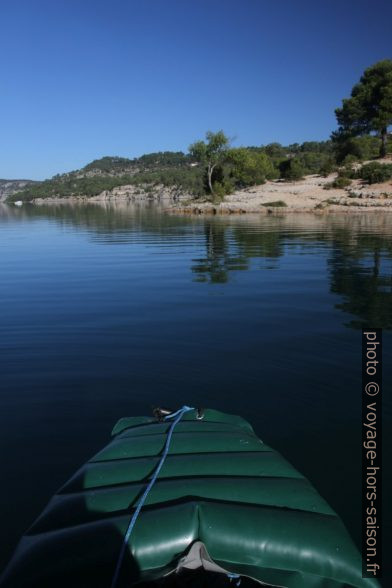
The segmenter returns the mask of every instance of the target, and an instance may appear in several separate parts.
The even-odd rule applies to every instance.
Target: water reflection
[[[238,247],[232,246],[228,235],[229,231],[228,227],[221,223],[215,223],[207,220],[203,226],[205,245],[205,256],[194,260],[194,264],[191,269],[197,276],[196,281],[202,282],[221,283],[226,283],[229,279],[229,271],[244,270],[248,269],[248,262],[249,256],[238,250]]]
[[[392,223],[388,214],[333,215],[287,214],[280,216],[181,217],[168,215],[156,206],[93,204],[0,207],[0,296],[5,311],[1,314],[0,365],[3,393],[0,417],[0,441],[3,445],[1,504],[14,503],[2,517],[0,568],[19,536],[62,482],[107,441],[107,433],[120,416],[146,413],[150,404],[213,406],[248,418],[265,441],[284,453],[316,486],[359,538],[360,528],[359,458],[360,438],[360,404],[358,400],[360,335],[353,330],[362,324],[391,328]],[[384,378],[391,378],[388,356],[391,332],[384,334]],[[25,498],[25,477],[39,481],[29,502]],[[392,413],[385,397],[385,421]]]
[[[330,275],[331,291],[342,296],[342,301],[335,307],[356,317],[345,324],[356,329],[368,326],[392,329],[392,281],[390,251],[390,240],[384,241],[379,237],[374,237],[367,240],[367,244],[363,248],[363,242],[360,238],[356,247],[345,247],[344,243],[334,243],[331,255],[328,261]],[[389,259],[385,255],[388,251]]]
[[[312,254],[322,249],[326,251],[327,265],[331,293],[338,295],[340,300],[335,307],[348,314],[345,324],[354,329],[364,325],[392,329],[392,219],[388,214],[368,213],[349,215],[314,215],[292,214],[275,217],[240,216],[223,218],[215,217],[184,217],[165,214],[157,205],[138,205],[125,203],[112,203],[68,204],[15,207],[0,205],[0,222],[17,222],[38,219],[49,219],[59,224],[88,232],[90,238],[108,244],[133,243],[140,232],[164,239],[174,245],[188,245],[197,247],[199,255],[192,258],[191,269],[195,281],[216,284],[225,284],[239,270],[249,270],[253,260],[262,261],[259,269],[279,269],[280,260],[292,250],[298,248],[302,254]]]

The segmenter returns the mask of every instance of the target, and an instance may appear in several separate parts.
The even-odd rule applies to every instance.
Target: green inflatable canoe
[[[122,418],[114,428],[112,441],[79,470],[58,492],[22,539],[0,582],[1,588],[118,588],[143,583],[154,585],[189,585],[189,576],[201,571],[206,575],[193,585],[246,586],[260,584],[293,588],[376,587],[378,582],[361,578],[361,558],[340,519],[306,479],[280,455],[257,438],[250,424],[239,417],[209,409],[202,411],[189,409],[173,427],[174,419],[165,420],[162,416]],[[162,466],[135,521],[130,537],[124,541],[132,517],[159,464]]]

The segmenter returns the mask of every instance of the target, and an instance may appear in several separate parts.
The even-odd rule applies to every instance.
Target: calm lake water
[[[384,327],[384,464],[390,464],[386,434],[391,432],[391,405],[388,387],[392,380],[392,216],[375,214],[322,216],[292,214],[281,217],[176,217],[163,214],[156,207],[85,205],[2,207],[0,211],[0,363],[1,385],[0,436],[1,484],[0,567],[5,564],[19,537],[41,510],[54,491],[86,460],[108,441],[112,426],[120,416],[149,414],[153,405],[176,407],[186,404],[237,413],[250,420],[259,436],[284,454],[306,476],[341,515],[355,540],[359,542],[361,487],[361,326]]]

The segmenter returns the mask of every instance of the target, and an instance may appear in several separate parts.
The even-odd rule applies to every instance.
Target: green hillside
[[[44,181],[30,184],[8,196],[7,201],[12,202],[19,200],[27,202],[39,198],[64,198],[75,196],[91,197],[120,186],[129,185],[137,186],[152,193],[157,186],[170,186],[196,197],[206,195],[208,191],[205,166],[195,161],[189,153],[167,151],[148,154],[132,159],[114,156],[107,156],[93,161],[81,169],[60,175]],[[379,139],[369,135],[352,139],[341,146],[329,141],[296,143],[286,146],[276,143],[257,147],[253,146],[226,150],[225,161],[214,169],[213,181],[219,195],[238,189],[263,183],[268,179],[278,179],[294,181],[307,174],[321,174],[326,175],[335,169],[337,165],[343,165],[352,161],[376,158],[379,150]]]

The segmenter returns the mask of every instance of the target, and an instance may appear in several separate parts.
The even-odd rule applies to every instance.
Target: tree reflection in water
[[[224,284],[228,282],[233,271],[249,270],[252,259],[264,260],[261,269],[279,269],[279,260],[288,253],[290,245],[299,246],[302,252],[311,254],[320,250],[320,245],[326,253],[331,292],[342,298],[334,307],[352,316],[344,323],[351,328],[366,326],[392,329],[392,219],[388,214],[366,213],[359,215],[344,214],[316,215],[289,214],[278,217],[255,216],[251,218],[185,217],[164,214],[156,204],[147,205],[122,202],[117,204],[104,203],[69,204],[15,207],[0,205],[1,222],[15,222],[33,219],[49,218],[60,224],[87,230],[90,238],[109,244],[132,244],[140,232],[164,239],[176,240],[180,244],[187,240],[199,246],[203,245],[205,254],[192,260],[191,269],[197,282]]]
[[[331,292],[342,296],[342,302],[336,303],[337,308],[356,317],[344,324],[350,327],[355,328],[370,327],[375,328],[380,327],[386,329],[392,329],[392,274],[391,241],[378,236],[364,238],[359,237],[355,248],[347,245],[347,242],[334,242],[331,255],[328,261],[330,276]]]
[[[197,275],[196,282],[227,283],[230,271],[248,269],[248,265],[249,257],[239,252],[233,240],[233,235],[229,228],[224,224],[207,220],[204,224],[204,232],[206,255],[202,258],[195,259],[194,264],[191,269]]]
[[[278,269],[278,264],[270,263],[284,255],[284,244],[288,242],[302,241],[303,249],[314,249],[314,245],[320,242],[330,246],[328,265],[331,292],[339,295],[343,299],[334,307],[356,317],[345,322],[346,326],[353,328],[372,327],[392,328],[392,239],[387,235],[362,233],[346,222],[342,228],[341,223],[331,223],[327,230],[302,233],[287,230],[284,224],[277,224],[276,228],[257,230],[253,227],[228,224],[214,219],[205,219],[204,224],[205,246],[206,253],[205,257],[197,259],[191,270],[197,274],[197,282],[226,283],[232,271],[249,269],[250,259],[263,258],[270,260],[265,269]]]

